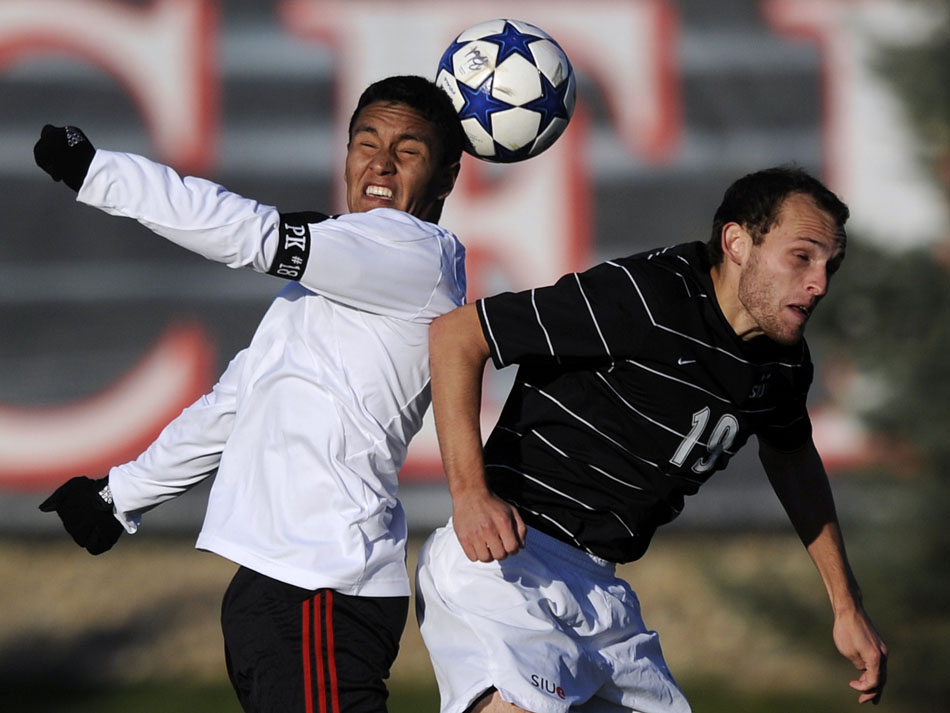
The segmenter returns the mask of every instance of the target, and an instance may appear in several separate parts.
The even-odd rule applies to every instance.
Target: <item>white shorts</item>
[[[564,713],[569,710],[587,713],[689,713],[690,707],[665,665],[656,632],[645,629],[638,599],[629,584],[615,576],[615,566],[529,527],[525,549],[501,562],[471,562],[460,547],[451,522],[431,535],[420,550],[417,572],[417,615],[441,693],[441,713],[462,713],[488,689],[496,688],[503,699],[534,713]]]

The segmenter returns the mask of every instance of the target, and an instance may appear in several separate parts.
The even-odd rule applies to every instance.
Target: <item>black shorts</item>
[[[224,595],[222,610],[222,625],[228,674],[244,710],[248,713],[382,713],[386,711],[387,689],[384,682],[396,657],[408,610],[408,597],[353,597],[330,589],[308,590],[282,583],[241,566]]]

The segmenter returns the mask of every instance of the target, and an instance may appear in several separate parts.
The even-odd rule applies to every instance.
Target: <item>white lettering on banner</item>
[[[300,269],[292,265],[281,263],[273,271],[274,275],[297,281],[300,277],[301,273]]]
[[[591,184],[585,164],[587,134],[583,103],[579,103],[570,128],[549,151],[522,163],[495,167],[466,156],[456,189],[446,204],[441,223],[458,233],[466,246],[470,301],[498,291],[547,284],[566,272],[589,267]],[[670,36],[676,23],[668,1],[644,0],[620,3],[601,0],[585,2],[581,13],[574,4],[535,0],[518,2],[516,18],[528,20],[550,33],[566,51],[575,67],[589,74],[601,88],[617,132],[633,154],[658,162],[672,152],[681,124],[672,74],[675,43]],[[341,0],[284,0],[279,7],[286,30],[316,41],[329,43],[339,54],[337,131],[345,133],[350,108],[356,105],[360,93],[371,81],[395,74],[417,74],[433,78],[440,55],[460,31],[486,19],[511,16],[512,4],[492,1],[466,5],[424,0],[387,3],[348,3]],[[439,453],[430,411],[423,429],[412,442],[403,476],[409,479],[437,475],[440,471]],[[494,424],[506,388],[492,388],[508,378],[487,374],[483,427]]]
[[[216,115],[217,78],[215,72],[216,3],[211,0],[156,0],[141,8],[106,0],[31,0],[27,2],[0,2],[0,71],[19,58],[45,53],[66,54],[86,60],[118,79],[135,99],[163,160],[186,172],[200,173],[209,168],[213,159]]]
[[[306,226],[297,226],[285,224],[285,229],[289,232],[285,236],[284,250],[294,249],[303,251],[307,251],[307,230]],[[289,234],[291,231],[293,235]]]
[[[931,10],[898,0],[762,0],[763,15],[776,32],[815,42],[821,52],[824,179],[850,206],[852,214],[848,230],[879,241],[889,248],[909,247],[941,236],[950,220],[950,214],[934,181],[928,181],[915,158],[917,149],[897,98],[874,68],[875,55],[883,47],[922,40],[934,25]]]

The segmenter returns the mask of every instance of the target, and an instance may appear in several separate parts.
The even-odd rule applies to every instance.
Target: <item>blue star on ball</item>
[[[525,104],[524,108],[536,111],[541,114],[542,118],[539,131],[546,129],[554,119],[561,118],[568,122],[570,117],[565,102],[566,95],[570,85],[570,81],[563,81],[559,87],[555,87],[545,75],[540,74],[542,89],[542,96],[532,102]]]
[[[482,38],[498,45],[499,49],[496,64],[500,64],[513,54],[518,54],[533,63],[534,59],[529,47],[532,42],[537,41],[537,37],[521,33],[516,27],[506,21],[502,32]]]

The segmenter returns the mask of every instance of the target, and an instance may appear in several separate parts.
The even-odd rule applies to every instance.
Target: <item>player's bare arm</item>
[[[474,304],[461,307],[435,320],[431,325],[429,339],[433,410],[442,459],[453,503],[453,524],[461,545],[469,559],[486,562],[503,559],[523,546],[526,528],[515,508],[492,494],[487,485],[484,470],[480,421],[482,382],[485,365],[489,358],[489,348],[481,329]]]
[[[826,473],[813,443],[793,453],[777,452],[764,443],[760,443],[760,458],[772,485],[790,519],[818,570],[827,591],[834,615],[833,638],[840,653],[851,661],[861,673],[859,678],[850,682],[851,687],[859,692],[859,703],[879,703],[886,680],[887,648],[864,609],[860,589],[848,562],[831,492]]]

